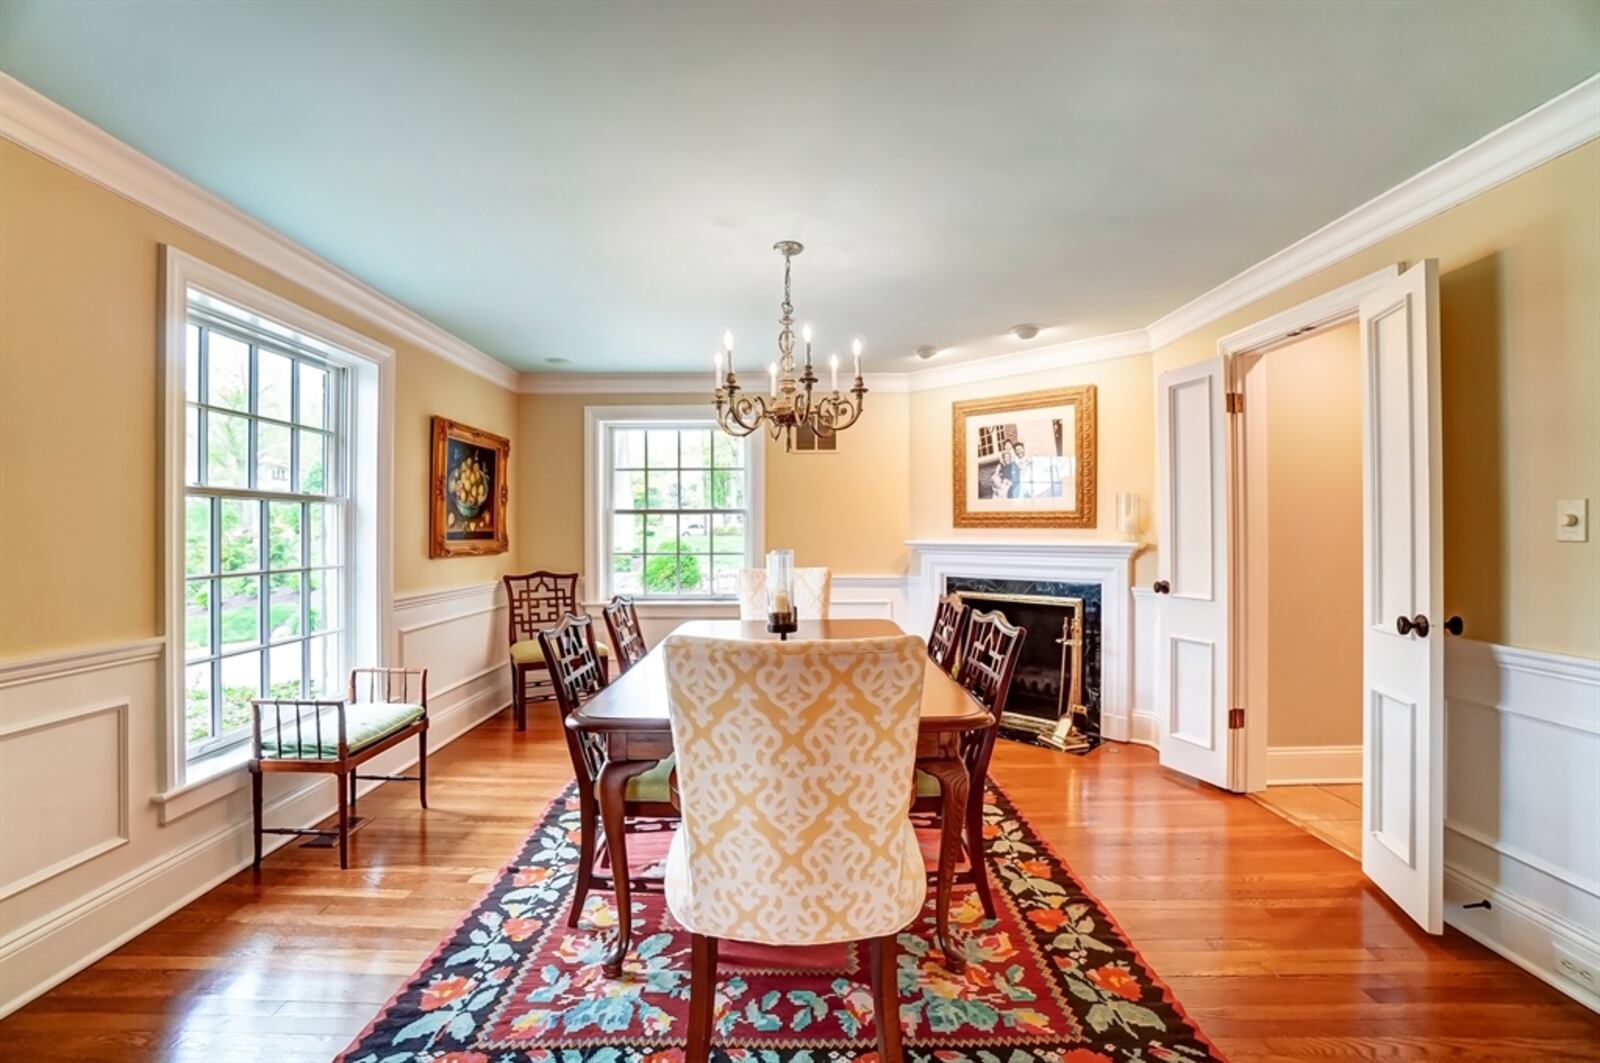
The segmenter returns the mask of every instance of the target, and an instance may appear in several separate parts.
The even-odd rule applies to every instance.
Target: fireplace
[[[975,538],[955,540],[913,540],[908,543],[914,557],[908,629],[926,630],[940,596],[961,589],[977,598],[986,595],[1082,599],[1084,637],[1082,699],[1089,713],[1078,718],[1079,729],[1095,728],[1105,740],[1126,741],[1133,736],[1133,631],[1132,560],[1141,547],[1137,543],[1099,540],[1008,540]],[[1053,644],[1062,632],[1061,615],[1038,620],[1050,651],[1055,685],[1060,686],[1061,647]],[[1006,613],[1026,603],[993,603]],[[1030,641],[1035,621],[1016,615],[1030,630]]]
[[[1101,729],[1101,587],[1099,583],[947,576],[944,591],[955,594],[976,611],[1000,611],[1012,624],[1028,628],[1007,701],[1007,725],[1024,730],[1048,732],[1075,710],[1077,730],[1092,740],[1098,740]]]

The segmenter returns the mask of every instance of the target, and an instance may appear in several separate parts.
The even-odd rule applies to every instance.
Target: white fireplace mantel
[[[910,591],[912,615],[926,628],[949,577],[1041,580],[1098,584],[1101,589],[1101,730],[1106,739],[1126,741],[1132,737],[1133,689],[1132,560],[1143,544],[1124,541],[912,540],[906,544],[914,555]]]

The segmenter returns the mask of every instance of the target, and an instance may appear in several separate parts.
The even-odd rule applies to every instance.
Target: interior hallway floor
[[[1250,796],[1260,804],[1346,855],[1359,861],[1362,786],[1357,784],[1319,784],[1272,786]]]

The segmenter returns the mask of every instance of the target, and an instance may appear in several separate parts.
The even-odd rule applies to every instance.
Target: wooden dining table
[[[674,752],[667,707],[668,689],[660,645],[597,693],[567,719],[566,726],[601,738],[606,756],[595,787],[611,867],[616,869],[617,932],[602,966],[607,977],[618,977],[630,945],[632,913],[624,821],[624,800],[627,782]],[[969,775],[961,753],[961,735],[994,725],[993,716],[930,658],[924,679],[916,765],[939,780],[942,794],[939,852],[936,876],[936,939],[949,969],[960,969],[963,960],[949,924],[950,899],[968,809]],[[802,620],[793,640],[841,640],[898,635],[903,632],[894,622],[880,619]],[[763,623],[732,620],[698,620],[678,626],[677,633],[716,638],[776,640]],[[984,873],[980,854],[969,854],[975,875]]]

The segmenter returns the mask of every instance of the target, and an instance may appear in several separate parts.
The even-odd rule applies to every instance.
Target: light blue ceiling
[[[1174,4],[578,3],[4,2],[0,7],[0,68],[503,361],[536,371],[557,357],[584,371],[705,368],[724,328],[734,329],[748,366],[770,359],[782,267],[770,244],[792,236],[809,245],[795,265],[795,303],[825,349],[865,335],[872,369],[908,369],[917,344],[954,347],[941,361],[1017,348],[1003,330],[1023,320],[1051,326],[1034,344],[1139,327],[1600,69],[1600,3],[1582,2]]]

